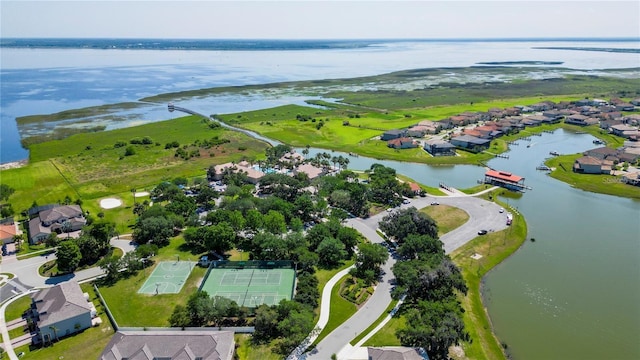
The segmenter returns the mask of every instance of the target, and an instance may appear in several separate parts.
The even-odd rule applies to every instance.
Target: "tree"
[[[435,255],[443,256],[444,254],[443,242],[428,235],[409,234],[405,239],[403,243],[399,247],[397,251],[404,259],[412,260],[415,259],[426,259]]]
[[[427,235],[435,239],[439,238],[437,232],[438,232],[437,225],[434,220],[424,213],[420,212],[414,207],[412,207],[405,209],[400,209],[385,216],[379,224],[379,228],[388,236],[394,239],[401,244],[409,234]]]
[[[256,308],[255,314],[254,327],[253,340],[259,344],[261,343],[265,343],[278,336],[278,314],[274,307],[270,307],[264,304]]]
[[[0,183],[0,201],[7,201],[11,195],[15,192],[15,189],[11,187],[6,184],[2,183],[1,185]]]
[[[113,257],[105,257],[99,262],[99,266],[105,273],[104,282],[107,284],[112,284],[116,282],[120,278],[121,274],[122,265],[121,264],[120,259]]]
[[[233,228],[227,222],[221,222],[221,223],[207,227],[204,236],[204,245],[206,250],[213,251],[222,254],[231,249],[236,238],[236,234]]]
[[[151,217],[140,220],[136,225],[136,227],[133,233],[133,238],[137,243],[142,244],[152,242],[160,247],[165,246],[169,243],[169,239],[173,235],[174,223],[167,218],[158,216],[159,217]]]
[[[263,225],[265,230],[274,234],[283,234],[286,230],[286,224],[284,216],[280,213],[273,210],[269,210],[265,216],[264,214],[263,221]]]
[[[169,319],[169,323],[171,327],[179,327],[184,329],[185,327],[190,326],[190,321],[191,321],[188,310],[185,306],[178,304],[175,308]]]
[[[190,324],[193,326],[201,326],[206,324],[209,314],[212,303],[211,302],[208,293],[205,291],[197,291],[188,298],[187,305],[187,309],[189,314],[190,320]]]
[[[335,266],[341,263],[341,261],[345,259],[347,255],[344,244],[338,240],[332,237],[328,237],[323,240],[318,246],[317,251],[319,258],[319,263],[325,267],[330,268]]]
[[[458,344],[460,340],[468,341],[469,336],[464,330],[464,324],[461,317],[461,310],[460,305],[455,299],[444,302],[420,302],[418,306],[407,311],[405,317],[407,321],[406,327],[397,330],[396,334],[400,340],[403,346],[418,347],[423,347],[427,352],[430,359],[448,359],[448,351],[450,346]]]
[[[66,240],[61,242],[58,246],[56,254],[57,256],[57,262],[58,270],[65,273],[69,272],[73,272],[78,266],[82,258],[78,245],[72,240]]]
[[[247,229],[255,232],[259,229],[263,227],[263,220],[262,215],[258,210],[254,209],[250,209],[246,212],[245,219],[245,225]]]
[[[389,256],[388,252],[384,247],[377,244],[367,244],[369,243],[360,245],[357,257],[355,271],[356,276],[371,284],[375,282],[381,274],[381,270],[380,266],[386,262]]]

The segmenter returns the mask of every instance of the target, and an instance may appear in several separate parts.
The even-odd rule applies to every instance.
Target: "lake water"
[[[491,272],[485,279],[484,292],[486,304],[497,334],[516,359],[640,359],[640,202],[576,190],[534,169],[551,151],[576,152],[593,147],[591,136],[572,134],[559,130],[554,133],[532,138],[532,147],[526,148],[526,141],[512,148],[509,159],[492,159],[490,166],[522,175],[533,189],[510,203],[523,213],[529,226],[529,235],[535,242],[526,242],[521,249]],[[413,68],[470,66],[480,61],[516,61],[520,60],[563,61],[563,66],[589,72],[595,69],[638,67],[640,55],[634,54],[531,49],[535,46],[637,47],[638,43],[596,42],[581,43],[549,42],[443,42],[439,43],[400,42],[350,49],[287,51],[189,51],[42,49],[1,49],[1,162],[24,159],[29,155],[20,146],[15,117],[125,101],[135,101],[142,97],[160,93],[217,86],[256,84],[281,81],[363,76]],[[423,165],[350,157],[350,168],[366,170],[374,162],[380,162],[427,185],[437,186],[440,181],[459,188],[474,186],[485,170],[475,166],[430,167]],[[304,101],[304,96],[274,96],[192,99],[179,105],[207,114],[233,112]],[[149,105],[141,111],[116,122],[115,127],[170,118],[165,105]]]

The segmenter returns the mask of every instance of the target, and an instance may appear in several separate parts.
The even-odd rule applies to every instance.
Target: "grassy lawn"
[[[16,319],[21,318],[23,313],[31,306],[31,297],[26,295],[21,297],[9,304],[5,310],[4,315],[5,320],[10,321]]]
[[[587,191],[629,198],[640,199],[640,187],[630,185],[622,183],[620,177],[602,174],[581,174],[573,172],[572,168],[576,159],[582,156],[582,154],[572,154],[559,156],[549,159],[544,163],[548,166],[555,169],[549,175],[574,187]]]
[[[388,307],[385,309],[384,313],[380,315],[380,317],[361,333],[353,339],[349,344],[354,345],[358,343],[361,339],[372,331],[379,324],[387,317],[389,312],[394,308],[398,301],[396,300],[392,300]]]
[[[318,344],[321,340],[329,334],[336,328],[354,314],[358,310],[355,304],[345,299],[339,294],[341,285],[348,276],[345,276],[335,285],[331,293],[331,303],[330,314],[328,322],[318,337],[314,342],[314,344]]]
[[[441,236],[463,225],[469,218],[468,213],[461,209],[452,206],[444,205],[439,205],[437,206],[428,206],[420,210],[422,212],[428,215],[435,220],[438,226],[438,236]]]
[[[170,294],[150,295],[137,293],[153,270],[160,261],[175,261],[178,254],[181,260],[197,261],[197,257],[180,246],[185,242],[180,238],[173,238],[168,246],[160,249],[158,254],[152,259],[157,263],[149,268],[139,271],[137,275],[119,281],[111,286],[103,286],[99,288],[113,315],[120,326],[143,327],[165,327],[169,325],[168,320],[176,305],[180,304],[184,305],[190,295],[196,291],[206,272],[205,268],[195,266],[180,292],[176,294]],[[140,311],[140,309],[153,309],[153,311]]]
[[[511,227],[504,230],[477,237],[451,254],[452,259],[461,270],[469,290],[466,296],[459,295],[460,300],[465,311],[463,318],[466,330],[470,334],[472,342],[462,344],[466,357],[472,359],[505,359],[506,357],[498,340],[493,333],[489,318],[483,304],[480,289],[482,278],[489,270],[501,262],[517,250],[525,240],[527,232],[527,227],[523,217],[514,212],[514,221]],[[483,257],[477,260],[470,257],[475,254],[479,254]],[[500,204],[507,209],[506,204]]]
[[[101,318],[103,322],[101,325],[87,329],[80,333],[64,338],[50,346],[42,348],[37,347],[33,347],[29,345],[14,349],[16,353],[24,352],[26,359],[42,360],[59,359],[96,359],[110,340],[114,332],[110,324],[102,306],[98,300],[90,284],[86,283],[81,285],[82,292],[88,292],[92,301],[96,307],[97,313]]]
[[[134,206],[130,189],[150,189],[162,181],[182,177],[189,178],[204,176],[209,165],[263,156],[267,144],[255,140],[241,133],[220,128],[212,129],[197,116],[188,116],[182,118],[122,129],[101,132],[76,134],[65,139],[30,145],[30,162],[22,168],[1,170],[2,182],[14,188],[15,192],[10,199],[14,209],[18,212],[28,208],[35,200],[39,205],[60,202],[66,197],[83,200],[83,208],[93,214],[104,212],[107,220],[125,223],[134,216],[128,207]],[[174,141],[197,152],[199,156],[186,160],[175,156],[175,149],[165,149],[165,144]],[[106,197],[118,197],[124,202],[122,207],[111,210],[102,210],[99,206],[99,200]],[[215,137],[229,140],[228,143],[213,146],[209,148],[189,146]],[[131,145],[129,140],[149,137],[153,143],[146,145]],[[125,148],[132,146],[136,154],[124,156]],[[116,142],[124,142],[126,146],[116,147]]]
[[[401,346],[400,340],[396,336],[396,331],[406,326],[406,319],[402,316],[398,317],[392,317],[390,321],[384,326],[374,335],[371,338],[364,342],[363,346],[373,346],[377,347],[384,346]]]

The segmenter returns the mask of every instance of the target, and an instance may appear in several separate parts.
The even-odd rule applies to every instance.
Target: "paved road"
[[[317,344],[316,348],[307,354],[306,358],[310,360],[323,360],[330,359],[333,354],[343,355],[351,353],[349,342],[368,327],[371,323],[381,316],[392,300],[390,294],[394,278],[391,269],[396,260],[391,256],[383,266],[384,274],[373,295],[360,310]],[[500,213],[500,206],[491,202],[454,192],[451,196],[441,197],[428,197],[412,199],[409,204],[402,204],[401,208],[414,207],[419,209],[428,206],[439,206],[430,204],[436,202],[460,208],[469,214],[469,220],[463,225],[441,237],[446,252],[450,253],[476,237],[479,230],[498,231],[506,228],[506,213]],[[347,224],[360,232],[373,243],[379,243],[384,241],[376,231],[378,224],[388,213],[383,212],[366,219],[348,219]]]

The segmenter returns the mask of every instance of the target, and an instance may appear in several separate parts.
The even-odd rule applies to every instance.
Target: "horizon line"
[[[605,37],[589,36],[572,37],[562,36],[524,37],[448,37],[431,38],[409,37],[377,38],[316,38],[312,37],[308,38],[254,38],[250,37],[228,38],[206,38],[178,37],[174,38],[162,37],[4,37],[0,36],[0,40],[163,40],[216,41],[317,41],[449,41],[453,40],[462,41],[495,40],[596,40],[640,40],[640,36],[603,36]]]

